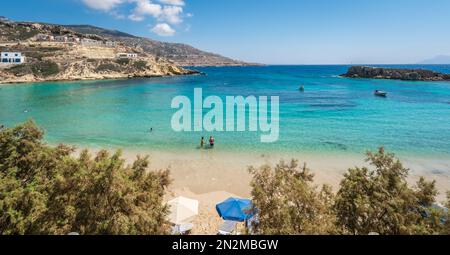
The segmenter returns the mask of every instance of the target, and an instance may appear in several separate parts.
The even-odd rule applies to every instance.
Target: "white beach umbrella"
[[[174,224],[179,225],[186,223],[187,223],[192,220],[193,220],[194,217],[198,215],[198,210],[199,202],[196,200],[191,199],[183,197],[178,197],[168,202],[167,204],[170,208],[169,221]]]

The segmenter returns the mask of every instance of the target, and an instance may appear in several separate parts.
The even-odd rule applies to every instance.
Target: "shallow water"
[[[226,96],[280,96],[280,139],[277,143],[265,144],[260,142],[260,133],[246,132],[230,132],[212,133],[216,138],[216,150],[239,152],[295,152],[340,153],[359,154],[382,145],[401,155],[441,158],[450,158],[450,82],[415,82],[340,78],[338,75],[346,72],[348,66],[268,66],[264,67],[217,67],[199,68],[207,76],[195,76],[107,81],[38,83],[0,86],[0,123],[12,126],[31,118],[46,130],[46,140],[52,143],[67,143],[96,148],[106,147],[139,150],[196,151],[201,136],[210,137],[208,132],[174,132],[171,128],[171,117],[176,110],[170,108],[172,98],[179,95],[193,97],[194,88],[202,87],[204,96],[216,95],[222,98]],[[424,66],[424,68],[450,73],[450,66]],[[375,89],[385,90],[389,92],[388,98],[380,98],[373,95]],[[299,85],[304,85],[306,90],[303,94],[298,91]]]

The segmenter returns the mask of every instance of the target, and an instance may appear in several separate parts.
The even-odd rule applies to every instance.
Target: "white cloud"
[[[181,7],[177,6],[164,6],[163,10],[162,8],[162,13],[159,18],[162,21],[166,21],[169,23],[174,24],[178,24],[182,23],[182,19],[181,16],[183,12],[183,10]]]
[[[129,0],[136,3],[136,6],[132,12],[128,17],[134,21],[143,21],[148,16],[152,17],[156,19],[160,22],[165,22],[171,24],[179,24],[183,22],[182,17],[183,12],[183,8],[179,6],[171,5],[161,6],[163,5],[153,3],[151,0]]]
[[[158,24],[151,29],[151,31],[160,36],[173,36],[175,33],[176,32],[169,24],[165,23],[162,23]]]
[[[82,0],[82,2],[90,8],[93,9],[103,11],[110,11],[116,7],[124,2],[123,0]]]
[[[146,16],[151,16],[155,18],[157,18],[162,15],[163,11],[161,5],[152,3],[151,1],[147,0],[134,0],[132,1],[136,2],[136,6],[132,13],[129,16],[130,19],[136,21],[140,21],[144,20]]]
[[[184,0],[160,0],[158,1],[164,4],[178,6],[183,6],[185,5]]]
[[[170,36],[176,32],[171,26],[183,23],[183,7],[185,4],[185,0],[81,0],[88,8],[107,12],[118,19],[122,19],[127,18],[133,21],[143,21],[150,17],[157,21],[159,23],[152,29],[157,35]],[[127,6],[131,5],[132,9],[128,15],[124,15],[118,11],[118,6]],[[192,13],[187,13],[184,17],[192,17]]]

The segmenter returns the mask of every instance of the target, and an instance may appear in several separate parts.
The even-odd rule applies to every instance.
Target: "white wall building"
[[[117,46],[117,43],[114,41],[106,41],[105,44],[106,47],[113,47]]]
[[[76,37],[70,37],[68,40],[69,42],[80,43],[80,38]]]
[[[45,34],[37,34],[36,36],[36,40],[41,41],[47,41],[49,37],[49,35]]]
[[[82,39],[81,40],[81,44],[85,46],[102,46],[103,44],[103,42],[101,41],[85,38],[84,38]]]
[[[21,56],[23,55],[19,52],[1,52],[0,55],[0,63],[7,64],[23,64],[25,61],[25,56]]]
[[[66,36],[55,36],[54,39],[56,42],[68,42],[68,39],[70,39]]]
[[[137,58],[138,56],[138,54],[136,53],[118,53],[117,56],[117,58]]]

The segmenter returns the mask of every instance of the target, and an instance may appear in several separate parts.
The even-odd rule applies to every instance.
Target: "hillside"
[[[114,40],[122,42],[129,46],[140,47],[146,52],[158,57],[162,57],[174,62],[176,64],[182,66],[232,66],[255,65],[224,57],[217,54],[202,51],[186,44],[162,42],[146,38],[133,36],[129,34],[114,30],[110,30],[88,25],[66,25],[65,27],[84,34],[93,34],[102,36]]]
[[[111,41],[102,36],[82,34],[64,27],[55,25],[33,23],[16,23],[0,18],[0,52],[21,52],[25,59],[20,63],[0,63],[0,83],[36,82],[45,81],[103,79],[164,76],[194,74],[199,72],[184,69],[165,59],[147,53],[138,47],[131,47],[124,44]]]

